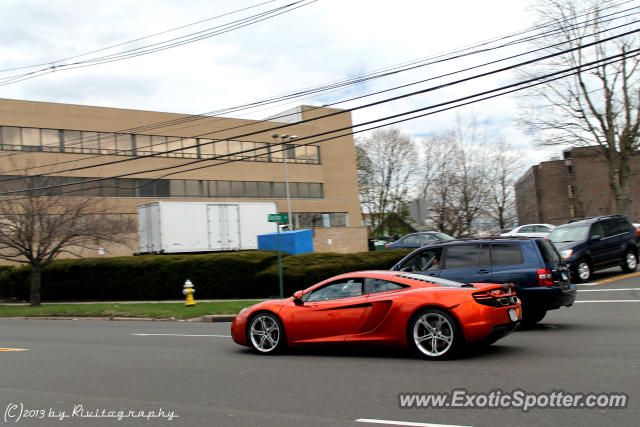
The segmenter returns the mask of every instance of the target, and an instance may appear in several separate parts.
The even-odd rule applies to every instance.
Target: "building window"
[[[564,151],[563,154],[564,159],[568,160],[572,159],[572,152],[568,150],[566,151]]]
[[[577,216],[576,206],[572,205],[570,207],[570,214],[572,218],[576,218]]]
[[[568,185],[568,190],[569,198],[575,198],[575,186],[573,185]]]
[[[573,174],[573,170],[572,165],[568,165],[566,166],[567,170],[567,174],[570,176],[574,175]]]
[[[320,164],[320,150],[318,146],[289,144],[273,146],[271,143],[254,141],[220,140],[166,136],[71,130],[46,129],[23,127],[0,126],[0,149],[18,151],[39,151],[113,155],[137,155],[144,156],[154,154],[163,157],[192,158],[207,158],[218,157],[222,160],[235,160],[269,162],[283,162],[286,155],[287,162],[306,164]]]
[[[346,212],[330,212],[326,213],[318,212],[299,212],[297,213],[293,213],[293,223],[296,228],[316,228],[339,227],[348,227],[348,217]]]

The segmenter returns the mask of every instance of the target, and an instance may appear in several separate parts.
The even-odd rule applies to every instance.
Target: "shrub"
[[[196,299],[229,298],[261,298],[279,295],[277,253],[272,251],[244,251],[206,254],[152,255],[129,257],[71,259],[55,260],[42,271],[42,301],[164,300],[183,298],[182,291],[185,280],[190,278],[196,290]],[[296,290],[304,288],[335,275],[351,271],[370,269],[388,269],[410,251],[404,250],[394,250],[351,254],[321,253],[283,256],[285,295],[289,296]],[[0,296],[27,301],[29,297],[29,282],[30,266],[0,270]]]

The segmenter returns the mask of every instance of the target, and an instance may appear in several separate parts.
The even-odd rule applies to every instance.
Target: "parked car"
[[[509,232],[513,229],[510,228],[506,228],[504,229],[494,230],[489,232],[485,237],[496,237]]]
[[[412,271],[423,275],[439,277],[465,283],[513,283],[518,297],[522,300],[523,324],[532,325],[542,320],[548,310],[572,305],[576,297],[576,286],[569,281],[569,270],[554,246],[543,238],[513,237],[485,238],[447,241],[417,249],[397,263],[392,269],[396,271]]]
[[[551,231],[557,227],[551,224],[525,224],[527,225],[522,225],[505,233],[501,234],[503,236],[514,236],[537,237],[547,237]]]
[[[453,240],[453,237],[441,232],[430,231],[428,232],[423,232],[408,234],[391,243],[385,245],[386,249],[413,248],[417,248],[431,243],[449,240]]]
[[[231,329],[232,338],[238,344],[251,347],[259,354],[275,353],[287,347],[317,344],[365,343],[412,348],[420,358],[439,359],[453,355],[467,343],[480,342],[491,343],[513,331],[521,318],[520,304],[511,285],[489,284],[477,284],[471,285],[405,272],[377,271],[363,271],[340,275],[321,282],[303,291],[297,291],[291,298],[260,303],[241,311],[232,322]]]
[[[636,270],[638,262],[638,246],[640,234],[625,215],[609,215],[582,219],[558,226],[549,236],[549,239],[556,247],[572,271],[572,282],[586,282],[590,280],[594,271],[618,265],[622,267],[623,272],[632,272]]]

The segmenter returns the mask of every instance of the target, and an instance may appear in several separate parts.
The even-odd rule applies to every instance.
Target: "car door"
[[[376,278],[366,278],[367,306],[360,320],[350,336],[351,339],[362,339],[364,334],[376,330],[382,323],[397,298],[405,291],[411,288],[407,285],[398,283],[387,280]],[[391,339],[397,333],[395,331],[389,331]]]
[[[621,260],[622,256],[621,251],[618,247],[620,246],[620,241],[618,232],[615,221],[604,221],[592,225],[589,236],[589,245],[594,267],[601,268],[616,260]],[[593,238],[600,235],[600,239]]]
[[[443,265],[440,271],[440,277],[464,283],[479,283],[491,281],[491,267],[489,247],[488,243],[469,243],[463,244],[447,246],[443,255]]]
[[[360,319],[365,310],[366,305],[366,296],[364,292],[364,278],[350,278],[330,282],[304,295],[301,303],[284,306],[281,317],[288,319],[285,328],[287,337],[290,342],[330,342],[343,341],[347,335],[352,331]]]

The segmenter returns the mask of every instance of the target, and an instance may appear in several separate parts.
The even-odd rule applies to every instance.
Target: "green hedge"
[[[129,257],[73,259],[56,260],[44,269],[42,280],[42,301],[164,300],[181,298],[183,285],[187,278],[194,283],[197,298],[205,299],[218,298],[261,298],[279,295],[277,253],[272,251],[246,251],[208,254],[150,255]],[[319,253],[283,257],[285,295],[291,295],[295,290],[304,288],[334,275],[356,270],[373,269],[388,269],[410,251],[404,250],[394,250],[351,254]],[[28,301],[30,268],[26,266],[7,270],[0,274],[0,297]]]

